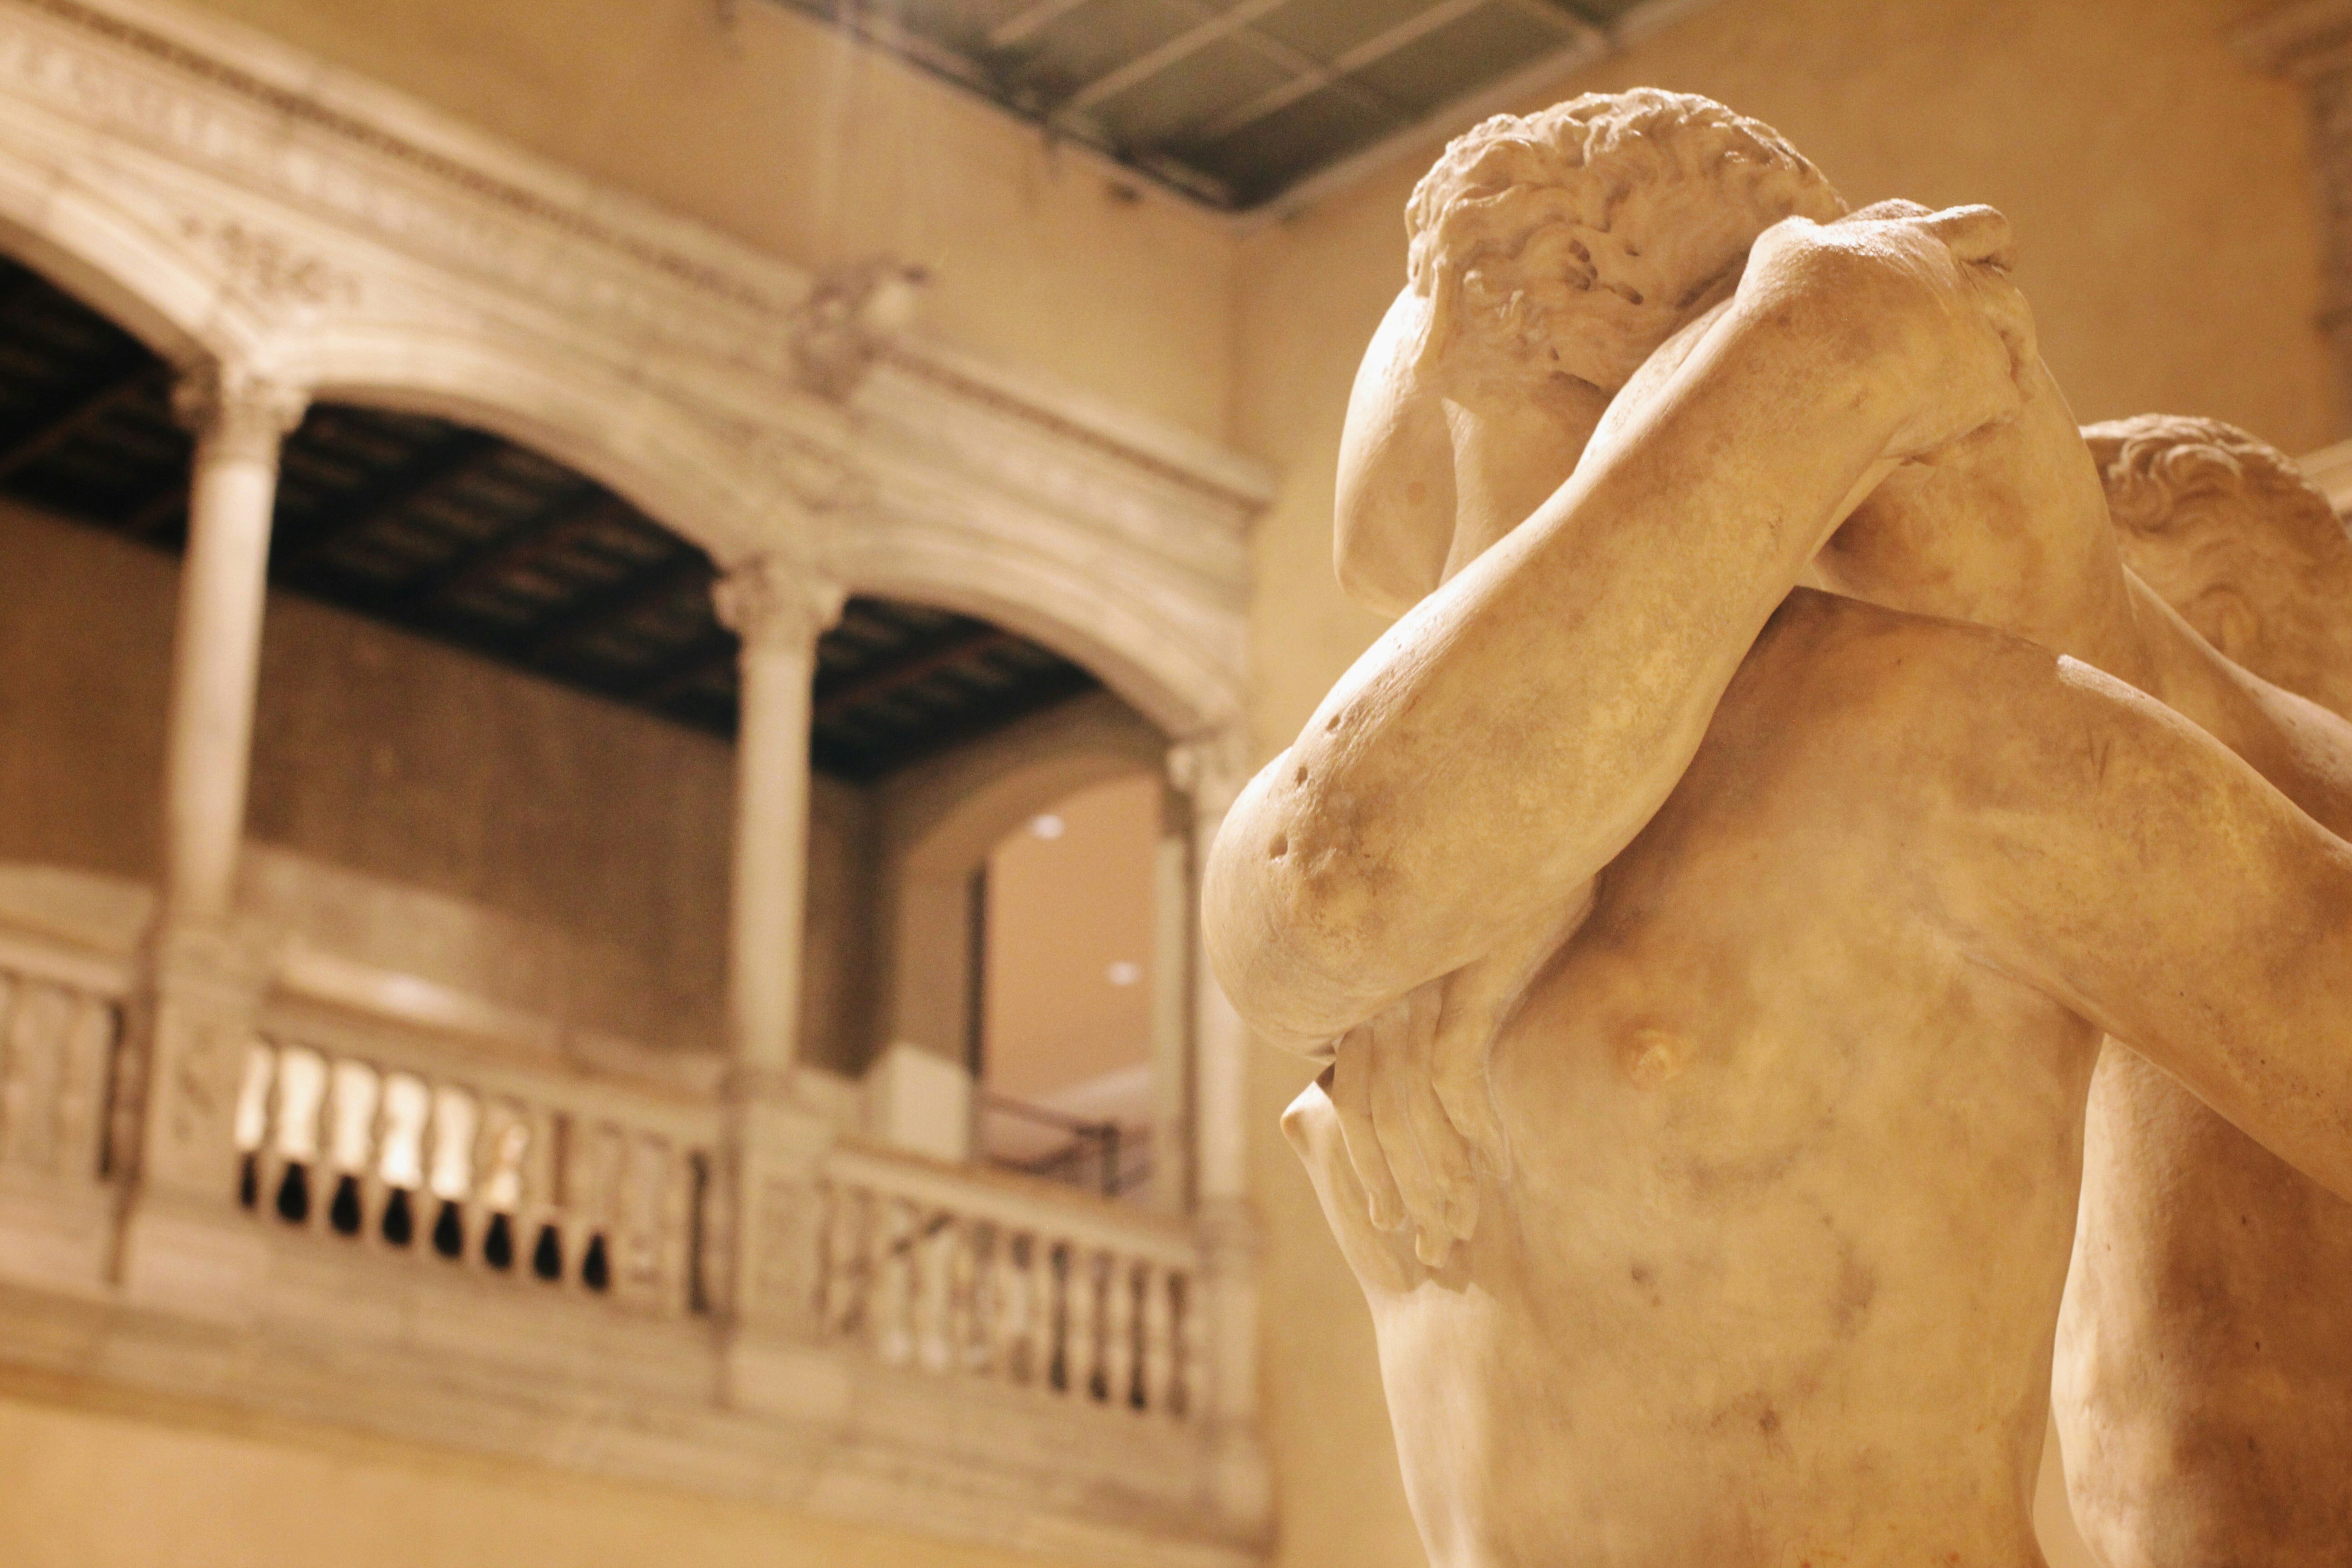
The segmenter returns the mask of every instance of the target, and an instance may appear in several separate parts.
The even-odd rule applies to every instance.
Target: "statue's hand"
[[[1589,908],[1589,887],[1563,919],[1556,913],[1528,926],[1495,952],[1416,989],[1338,1041],[1330,1094],[1351,1163],[1369,1195],[1372,1224],[1384,1230],[1414,1229],[1416,1255],[1431,1268],[1442,1266],[1454,1242],[1470,1239],[1478,1220],[1480,1172],[1500,1178],[1510,1169],[1507,1139],[1494,1099],[1488,1068],[1493,1042],[1534,974],[1576,928]]]
[[[1902,461],[1933,452],[1984,426],[2013,418],[2022,405],[2021,377],[2039,355],[2031,310],[2009,277],[2014,241],[2007,218],[1989,206],[1958,207],[1931,213],[1912,204],[1889,202],[1827,225],[1790,217],[1758,238],[1736,297],[1735,309],[1793,331],[1811,352],[1831,355],[1832,373],[1856,376],[1864,408],[1887,425],[1883,458]]]

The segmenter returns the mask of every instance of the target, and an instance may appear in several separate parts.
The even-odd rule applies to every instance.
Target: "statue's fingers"
[[[1373,1125],[1405,1210],[1417,1233],[1417,1247],[1426,1263],[1433,1240],[1446,1231],[1444,1194],[1426,1162],[1414,1125],[1414,1076],[1406,1037],[1409,1009],[1397,1005],[1381,1013],[1369,1026],[1372,1038],[1370,1095]]]
[[[1497,1010],[1489,997],[1467,995],[1458,1006],[1450,994],[1433,1045],[1430,1079],[1439,1103],[1454,1130],[1470,1144],[1475,1159],[1487,1173],[1500,1180],[1509,1174],[1508,1142],[1493,1097],[1488,1066]]]
[[[1394,1231],[1404,1223],[1405,1210],[1373,1123],[1370,1088],[1372,1049],[1370,1027],[1365,1026],[1345,1036],[1336,1047],[1329,1096],[1338,1118],[1349,1162],[1368,1195],[1370,1220],[1379,1230]]]
[[[2021,378],[2038,358],[2038,336],[2032,310],[2021,290],[2012,282],[2005,270],[1986,267],[1973,268],[1975,290],[1985,318],[2009,351],[2012,375]]]
[[[1443,986],[1432,984],[1420,988],[1405,1004],[1401,1026],[1408,1062],[1407,1103],[1416,1142],[1439,1198],[1446,1242],[1467,1238],[1475,1228],[1478,1198],[1472,1145],[1453,1121],[1439,1095],[1436,1079],[1436,1042],[1441,1032]]]

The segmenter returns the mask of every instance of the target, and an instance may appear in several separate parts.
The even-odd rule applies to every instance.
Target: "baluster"
[[[1058,1394],[1066,1392],[1071,1388],[1075,1356],[1072,1325],[1076,1292],[1073,1284],[1077,1248],[1068,1244],[1040,1241],[1046,1247],[1047,1269],[1043,1280],[1048,1294],[1041,1324],[1045,1340],[1042,1384]]]
[[[1170,1406],[1169,1384],[1174,1360],[1172,1306],[1171,1297],[1172,1275],[1160,1265],[1146,1263],[1141,1269],[1141,1380],[1143,1408],[1154,1412],[1165,1412]]]
[[[426,1188],[425,1145],[431,1108],[431,1094],[423,1080],[407,1073],[392,1073],[385,1078],[381,1090],[383,1124],[378,1144],[375,1172],[383,1191],[383,1202],[373,1231],[388,1246],[415,1247],[420,1236],[428,1234],[435,1219]]]
[[[430,1150],[426,1185],[431,1214],[418,1215],[418,1224],[436,1253],[453,1260],[467,1260],[480,1232],[471,1210],[476,1190],[477,1143],[481,1120],[476,1100],[463,1089],[438,1084],[431,1089]]]
[[[1105,1274],[1103,1380],[1105,1400],[1114,1407],[1129,1407],[1132,1403],[1136,1370],[1135,1336],[1137,1326],[1135,1308],[1135,1274],[1132,1261],[1113,1252],[1105,1257]]]
[[[628,1300],[649,1307],[657,1300],[660,1282],[659,1238],[666,1163],[663,1142],[653,1133],[638,1131],[626,1136],[620,1206],[619,1279]]]
[[[912,1358],[914,1345],[911,1315],[916,1284],[914,1249],[917,1239],[914,1206],[906,1200],[877,1193],[878,1209],[876,1242],[877,1277],[869,1304],[874,1351],[885,1363],[902,1364]]]
[[[247,1046],[234,1125],[234,1142],[240,1156],[239,1203],[258,1212],[267,1205],[272,1190],[268,1180],[270,1165],[269,1112],[276,1062],[275,1051],[257,1039]]]
[[[689,1310],[688,1260],[694,1190],[692,1152],[666,1142],[660,1144],[663,1158],[662,1201],[658,1213],[657,1305],[665,1315],[678,1315]]]
[[[1196,1276],[1188,1271],[1171,1276],[1172,1300],[1176,1316],[1176,1331],[1171,1339],[1178,1353],[1171,1382],[1170,1410],[1178,1418],[1190,1417],[1206,1381],[1208,1331],[1209,1326],[1197,1294]]]
[[[18,988],[8,1030],[5,1066],[0,1066],[0,1161],[47,1169],[54,1155],[52,1113],[58,1073],[76,1001],[74,994],[61,985],[28,982]]]
[[[320,1222],[326,1197],[316,1189],[322,1185],[320,1123],[329,1083],[328,1065],[319,1053],[304,1047],[283,1047],[278,1054],[273,1128],[278,1167],[261,1197],[284,1222],[308,1226]]]
[[[1072,1242],[1067,1247],[1064,1272],[1065,1325],[1062,1356],[1064,1373],[1059,1384],[1071,1397],[1083,1399],[1094,1396],[1098,1320],[1097,1258],[1091,1249]]]
[[[525,1208],[525,1171],[531,1142],[531,1128],[526,1106],[509,1097],[502,1097],[486,1105],[480,1139],[476,1209],[481,1223],[480,1257],[486,1266],[508,1275],[528,1268],[534,1238],[528,1233]]]
[[[863,1282],[866,1276],[865,1193],[828,1181],[821,1188],[824,1222],[820,1268],[820,1317],[826,1333],[846,1335],[856,1332],[861,1316]]]
[[[109,999],[85,994],[79,997],[68,1032],[56,1107],[53,1169],[64,1175],[94,1180],[101,1174],[101,1119],[120,1016],[116,1005]]]
[[[999,1281],[1001,1310],[998,1331],[1000,1344],[999,1364],[1002,1374],[1016,1384],[1038,1381],[1043,1360],[1042,1339],[1038,1328],[1044,1276],[1039,1271],[1044,1245],[1034,1235],[1017,1235],[1001,1231],[996,1275]]]
[[[380,1081],[373,1068],[356,1061],[335,1061],[331,1071],[327,1151],[316,1201],[327,1208],[326,1220],[331,1228],[344,1236],[360,1237],[371,1231],[369,1221],[375,1212],[366,1181],[372,1165]]]
[[[953,1287],[953,1258],[960,1237],[960,1226],[954,1215],[940,1213],[919,1215],[916,1249],[916,1309],[913,1324],[918,1362],[925,1370],[942,1373],[952,1364],[954,1321]]]
[[[1003,1226],[995,1223],[975,1221],[968,1227],[964,1263],[966,1280],[964,1296],[969,1321],[967,1336],[963,1342],[963,1367],[973,1374],[988,1374],[999,1370],[1002,1356],[1003,1249],[1008,1240]]]
[[[626,1152],[623,1130],[609,1121],[597,1121],[582,1128],[584,1154],[573,1212],[580,1256],[579,1277],[583,1286],[599,1294],[612,1291],[623,1262],[619,1233],[620,1193]]]
[[[523,1198],[517,1211],[516,1243],[521,1261],[518,1272],[525,1270],[541,1282],[558,1283],[565,1277],[563,1237],[557,1204],[562,1177],[561,1151],[564,1122],[562,1114],[542,1104],[531,1104],[524,1111],[528,1132],[522,1168]]]

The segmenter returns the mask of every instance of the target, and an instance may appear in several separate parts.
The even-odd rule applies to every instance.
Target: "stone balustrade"
[[[106,1173],[112,1142],[108,1123],[116,1054],[131,977],[125,965],[14,932],[0,932],[0,1168],[14,1176],[85,1185],[98,1184]]]
[[[949,1376],[989,1379],[1067,1400],[1181,1421],[1195,1407],[1194,1372],[1199,1361],[1195,1244],[1182,1225],[1166,1216],[1018,1181],[843,1144],[828,1152],[819,1183],[817,1318],[827,1339],[860,1344],[883,1362]]]
[[[320,1037],[321,1032],[273,1026],[249,1047],[236,1121],[239,1204],[268,1221],[346,1239],[367,1247],[604,1297],[660,1314],[707,1310],[699,1250],[718,1135],[716,1110],[548,1070],[481,1060],[449,1044],[372,1037],[354,1048]]]

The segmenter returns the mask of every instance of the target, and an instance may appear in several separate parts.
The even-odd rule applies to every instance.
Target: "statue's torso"
[[[1407,1487],[1440,1565],[1580,1564],[2035,1563],[2027,1500],[2042,1436],[2050,1342],[2073,1228],[2082,1107],[2097,1037],[2088,1024],[1972,961],[1924,909],[1907,868],[1916,855],[1966,853],[1974,802],[1933,776],[1966,733],[1890,732],[1868,712],[1871,681],[1905,677],[1883,649],[1837,669],[1849,619],[1883,630],[1888,618],[1809,595],[1798,632],[1779,622],[1758,646],[1674,798],[1601,880],[1592,914],[1535,984],[1494,1050],[1495,1085],[1516,1158],[1509,1180],[1485,1183],[1477,1234],[1433,1277],[1414,1263],[1410,1239],[1372,1229],[1328,1105],[1310,1090],[1292,1121],[1334,1226],[1372,1304]],[[1917,622],[1905,636],[1958,635]]]

